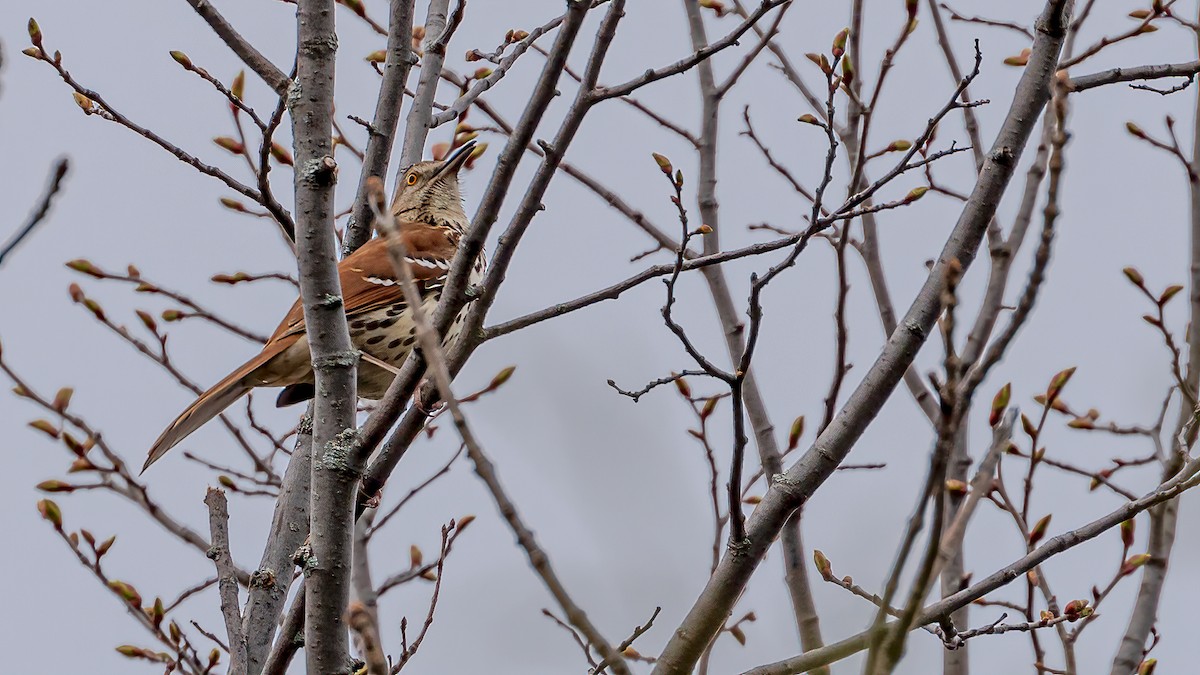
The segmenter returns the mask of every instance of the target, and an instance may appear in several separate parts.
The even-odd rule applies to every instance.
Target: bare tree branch
[[[778,532],[792,514],[834,470],[879,411],[922,345],[940,310],[939,296],[945,265],[956,258],[965,271],[973,259],[1041,109],[1049,97],[1049,84],[1056,68],[1069,17],[1068,0],[1050,0],[1039,19],[1038,38],[1007,115],[970,198],[943,251],[897,332],[893,333],[876,362],[853,393],[833,423],[796,464],[777,477],[747,524],[749,545],[735,554],[727,554],[688,614],[662,652],[653,672],[657,675],[688,673],[721,624]]]
[[[260,565],[251,576],[244,615],[243,631],[247,639],[249,671],[255,674],[263,670],[292,581],[293,555],[309,534],[309,509],[312,474],[312,405],[301,419],[293,452],[282,480],[280,491]],[[296,631],[282,633],[279,640],[290,644]]]
[[[979,599],[1018,578],[1048,559],[1094,538],[1138,514],[1160,504],[1176,499],[1182,493],[1200,485],[1200,459],[1193,458],[1173,477],[1139,499],[1128,503],[1090,523],[1052,538],[1021,558],[989,575],[970,587],[925,607],[914,622],[914,626],[923,625],[938,621],[960,607]],[[748,670],[742,675],[777,675],[805,673],[814,668],[834,662],[867,648],[874,637],[893,624],[889,624],[883,628],[865,631],[818,650]]]
[[[404,91],[410,70],[415,58],[412,52],[412,29],[414,0],[392,0],[389,4],[389,22],[386,54],[375,113],[369,128],[369,135],[364,153],[357,192],[343,242],[343,253],[353,252],[371,237],[371,211],[366,199],[366,181],[373,176],[384,177],[387,172],[403,100]]]
[[[60,157],[51,170],[48,184],[31,213],[26,220],[0,248],[0,266],[5,260],[23,240],[27,237],[43,222],[49,211],[53,201],[61,188],[63,180],[69,169],[69,160],[65,157]]]
[[[291,82],[290,78],[270,61],[238,33],[208,0],[185,0],[209,25],[220,38],[233,52],[273,90],[282,96],[286,93]]]
[[[207,492],[205,502],[209,510],[209,516],[212,545],[207,556],[214,561],[217,572],[220,606],[225,621],[229,644],[230,662],[228,675],[247,675],[247,645],[245,636],[242,631],[242,620],[238,597],[238,586],[229,546],[228,514],[228,505],[224,491],[210,487]]]
[[[305,568],[305,653],[310,672],[342,672],[349,660],[344,614],[349,601],[349,578],[355,498],[363,461],[349,452],[357,437],[355,418],[357,352],[350,341],[337,270],[333,220],[333,198],[336,169],[331,146],[335,47],[334,0],[299,0],[297,6],[298,46],[296,95],[289,96],[296,164],[297,253],[305,321],[315,377],[310,534],[312,549]]]
[[[420,65],[420,77],[406,123],[400,161],[402,166],[413,164],[423,156],[426,137],[432,126],[431,121],[434,99],[444,60],[447,43],[455,28],[455,24],[446,25],[449,0],[430,0],[426,15],[426,33],[425,52]]]
[[[1111,668],[1110,675],[1119,675],[1137,668],[1144,656],[1145,645],[1158,618],[1158,610],[1165,584],[1168,565],[1174,546],[1180,508],[1177,500],[1154,507],[1150,513],[1150,532],[1148,552],[1151,557],[1144,571],[1130,619]],[[1179,413],[1170,445],[1172,451],[1163,460],[1162,475],[1164,480],[1185,467],[1184,462],[1197,437],[1197,410],[1188,403],[1192,394],[1200,389],[1200,331],[1190,330],[1188,334],[1188,362]],[[1190,164],[1186,166],[1188,181],[1190,238],[1189,315],[1190,326],[1200,320],[1200,92],[1196,92],[1196,115],[1193,125],[1193,144]]]
[[[1115,68],[1087,75],[1071,78],[1068,82],[1068,92],[1079,92],[1114,83],[1156,79],[1171,77],[1191,77],[1200,72],[1200,60],[1184,63],[1140,66],[1134,67]]]

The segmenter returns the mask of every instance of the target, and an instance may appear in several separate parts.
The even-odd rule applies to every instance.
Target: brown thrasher
[[[352,344],[364,355],[357,369],[358,396],[368,399],[381,399],[416,342],[415,327],[383,237],[376,237],[337,264]],[[398,190],[391,208],[408,255],[407,259],[423,299],[423,311],[430,315],[436,307],[452,261],[469,222],[462,206],[457,174],[473,150],[474,142],[468,142],[440,161],[422,161],[401,171]],[[278,407],[314,398],[314,375],[301,302],[298,298],[259,354],[202,394],[166,428],[151,448],[142,471],[207,422],[255,387],[284,387],[277,400]],[[471,283],[480,281],[485,263],[482,252],[472,267]],[[445,339],[448,344],[459,333],[466,308],[457,316]]]

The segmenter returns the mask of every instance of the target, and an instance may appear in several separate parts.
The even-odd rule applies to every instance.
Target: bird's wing
[[[338,264],[338,269],[346,316],[352,318],[381,308],[405,304],[402,288],[388,254],[384,237],[375,237]],[[422,295],[443,285],[456,249],[455,243],[441,230],[427,227],[403,229],[401,234],[407,249],[409,266]],[[306,331],[301,301],[299,297],[271,337],[268,345]]]

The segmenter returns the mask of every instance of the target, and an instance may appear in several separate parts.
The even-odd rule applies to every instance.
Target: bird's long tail
[[[166,428],[152,446],[142,469],[142,473],[172,448],[250,391],[253,387],[248,376],[278,353],[270,349],[264,351],[233,372],[201,395]]]

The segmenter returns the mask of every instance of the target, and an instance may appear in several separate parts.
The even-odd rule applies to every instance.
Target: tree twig
[[[25,221],[0,248],[0,266],[24,239],[28,237],[45,219],[55,198],[61,189],[63,180],[69,169],[69,159],[65,157],[58,158],[51,170],[48,184],[32,211]]]

